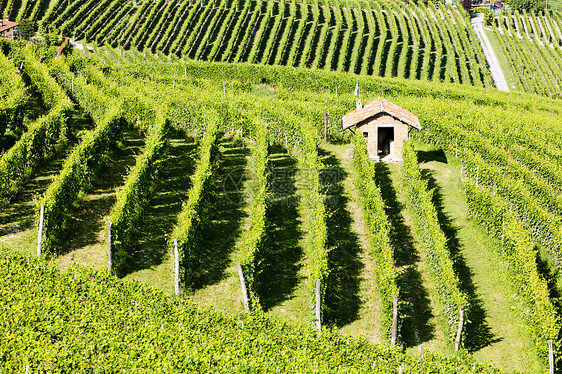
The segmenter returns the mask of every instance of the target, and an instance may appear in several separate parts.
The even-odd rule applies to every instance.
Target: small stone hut
[[[20,25],[19,24],[15,22],[11,22],[7,16],[4,20],[0,18],[0,37],[5,38],[11,41],[15,40],[14,39],[14,34],[15,28]]]
[[[363,134],[367,141],[367,146],[370,157],[378,161],[402,161],[402,154],[403,142],[408,138],[409,126],[421,131],[422,129],[420,122],[417,116],[406,110],[380,97],[362,106],[358,100],[357,108],[342,118],[342,131],[355,126],[357,130]]]

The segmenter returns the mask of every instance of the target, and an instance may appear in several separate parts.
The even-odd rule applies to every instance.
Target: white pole
[[[397,311],[397,307],[398,297],[394,295],[393,300],[393,314],[391,338],[391,347],[395,347],[397,336],[397,318],[398,316]]]
[[[40,219],[38,233],[37,253],[37,256],[40,257],[42,252],[41,249],[42,235],[44,220],[44,205],[41,205],[40,212]]]
[[[107,243],[108,263],[108,269],[111,273],[112,269],[112,259],[111,240],[111,230],[112,222],[108,220],[107,225],[108,234],[107,239]]]
[[[461,308],[460,311],[460,315],[459,320],[458,329],[455,341],[455,352],[457,352],[458,351],[460,347],[461,337],[464,320],[464,312]]]
[[[549,357],[549,374],[554,374],[555,370],[554,365],[553,344],[552,339],[548,341]]]
[[[242,291],[243,301],[246,313],[250,312],[248,296],[241,264],[238,261],[236,264],[238,270]]]
[[[321,283],[320,279],[317,279],[316,282],[316,323],[319,335],[321,332]]]
[[[175,263],[174,270],[174,281],[175,295],[179,295],[179,255],[177,243],[177,239],[174,239],[174,259]]]

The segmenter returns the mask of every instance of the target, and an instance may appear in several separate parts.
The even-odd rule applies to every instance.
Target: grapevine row
[[[97,2],[93,0],[76,0],[69,5],[64,2],[53,2],[41,21],[44,27],[51,25],[60,26],[65,34],[73,33],[106,44],[128,48],[132,46],[198,59],[314,67],[376,75],[410,77],[422,76],[430,80],[441,80],[485,86],[489,86],[489,74],[478,45],[468,42],[467,34],[474,41],[474,32],[466,22],[450,22],[461,18],[459,11],[446,8],[444,21],[440,11],[431,6],[411,8],[407,5],[395,3],[310,4],[294,1],[277,2],[265,0],[249,0],[214,2],[182,0],[147,0],[134,6],[128,1]],[[381,60],[382,52],[389,52],[389,58]],[[430,60],[434,67],[426,74]],[[423,44],[419,43],[420,36],[424,38]]]
[[[440,226],[435,207],[432,201],[432,196],[428,189],[427,183],[422,177],[416,154],[413,148],[409,143],[405,143],[403,150],[403,180],[406,191],[408,211],[412,212],[415,230],[422,244],[425,254],[425,258],[430,266],[430,273],[435,286],[438,299],[442,307],[445,320],[445,340],[450,343],[454,341],[459,318],[460,310],[467,310],[470,306],[464,294],[459,287],[459,283],[447,245],[447,241]]]
[[[359,192],[363,213],[368,234],[368,247],[375,264],[374,273],[381,302],[381,309],[379,314],[381,319],[381,330],[384,337],[388,339],[391,335],[392,319],[393,297],[398,296],[397,277],[393,250],[390,244],[390,226],[384,209],[385,205],[382,199],[380,188],[375,184],[374,165],[367,152],[366,143],[359,131],[354,138],[354,155],[353,162],[356,174],[355,184]]]

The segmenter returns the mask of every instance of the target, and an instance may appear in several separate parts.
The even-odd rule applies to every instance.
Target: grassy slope
[[[144,214],[140,229],[139,247],[134,257],[134,271],[127,275],[125,279],[133,279],[148,283],[167,293],[173,293],[173,260],[169,244],[170,234],[176,222],[177,216],[181,209],[181,203],[185,198],[191,185],[191,176],[194,170],[196,154],[196,145],[190,140],[178,135],[169,139],[170,147],[162,163],[159,182],[154,194]]]
[[[263,286],[261,293],[261,300],[263,308],[271,314],[287,320],[295,321],[307,324],[311,322],[311,308],[303,248],[302,216],[299,211],[298,192],[300,176],[295,173],[297,166],[297,160],[280,147],[275,147],[270,150],[270,205],[268,209],[266,232],[268,238],[266,246],[267,259],[264,267]]]
[[[72,111],[70,119],[70,126],[74,135],[69,139],[69,143],[48,161],[47,161],[37,169],[37,172],[16,197],[12,201],[10,205],[0,210],[0,244],[6,244],[15,249],[32,254],[36,254],[37,238],[37,231],[39,211],[36,206],[40,198],[60,172],[63,166],[65,160],[69,155],[73,147],[80,141],[80,137],[84,134],[84,131],[92,128],[93,123],[81,113],[77,111]]]
[[[419,155],[421,166],[430,184],[435,190],[439,217],[449,242],[452,251],[457,251],[456,261],[456,269],[462,274],[461,283],[475,306],[469,318],[473,321],[467,324],[465,332],[473,336],[465,339],[465,346],[474,352],[474,358],[483,361],[490,360],[508,369],[517,370],[528,370],[534,372],[544,372],[545,368],[540,365],[532,350],[532,343],[521,321],[514,296],[514,292],[511,288],[506,273],[500,269],[504,266],[498,253],[499,243],[488,236],[484,229],[468,218],[467,205],[459,182],[460,172],[459,161],[450,157],[446,164],[438,153],[430,151],[429,147],[417,144],[422,151]]]
[[[244,312],[237,270],[235,264],[238,260],[239,254],[235,245],[246,219],[247,214],[244,208],[246,204],[244,191],[248,180],[245,167],[247,160],[247,150],[241,146],[228,142],[223,142],[220,147],[221,155],[221,161],[218,171],[218,178],[214,186],[215,196],[213,204],[212,223],[205,235],[206,239],[203,244],[202,252],[207,254],[194,280],[194,287],[191,296],[195,302],[201,305],[210,305],[223,310],[234,312]]]
[[[355,172],[348,151],[350,145],[330,145],[323,146],[329,155],[337,158],[337,164],[331,166],[338,169],[343,191],[340,194],[342,207],[351,221],[348,229],[356,238],[359,249],[355,257],[361,265],[356,276],[358,302],[355,319],[340,327],[342,333],[354,335],[365,335],[370,341],[382,342],[378,317],[380,306],[378,298],[373,270],[374,266],[372,258],[368,252],[368,238],[358,193],[354,184]],[[335,234],[329,232],[329,236]]]
[[[67,239],[67,247],[62,249],[63,253],[58,258],[54,259],[60,268],[65,268],[71,264],[71,253],[74,253],[75,262],[98,268],[103,268],[107,266],[107,253],[106,242],[108,217],[116,200],[116,192],[118,187],[123,185],[130,168],[134,165],[135,160],[134,156],[142,152],[143,140],[139,135],[128,130],[123,134],[117,149],[109,154],[107,166],[93,183],[90,190],[84,194],[78,205],[79,209],[70,224]]]
[[[511,68],[509,64],[507,59],[503,53],[496,35],[494,32],[486,28],[483,28],[497,57],[500,67],[502,70],[510,90],[514,90],[517,91],[521,90],[515,78],[514,73]]]
[[[391,214],[399,214],[399,226],[394,226],[395,231],[394,238],[397,265],[403,275],[399,279],[398,285],[403,297],[401,301],[406,303],[404,313],[405,325],[402,332],[407,347],[413,350],[421,349],[421,345],[430,350],[446,354],[451,352],[446,345],[439,318],[439,309],[435,295],[434,287],[429,274],[429,266],[425,261],[424,253],[420,243],[415,233],[412,217],[406,207],[406,197],[405,190],[402,185],[401,164],[389,164],[387,169],[379,166],[377,172],[385,204],[390,204],[390,209],[386,214],[391,217],[391,223],[397,223],[397,219]],[[386,170],[388,181],[387,188],[393,189],[394,198],[388,198],[388,191],[384,191],[384,185],[381,179],[381,169]]]

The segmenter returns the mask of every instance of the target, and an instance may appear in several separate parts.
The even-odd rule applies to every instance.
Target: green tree
[[[546,3],[545,0],[509,0],[509,5],[514,9],[520,11],[535,12],[544,11]]]
[[[35,32],[33,21],[29,19],[24,19],[19,22],[19,28],[22,40],[28,40],[32,37],[34,36]]]

